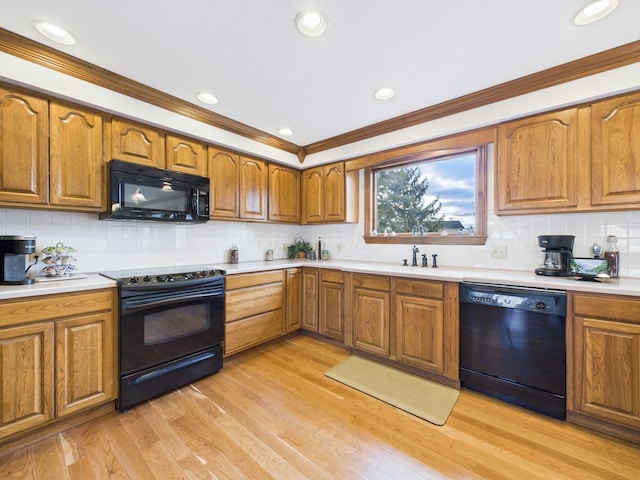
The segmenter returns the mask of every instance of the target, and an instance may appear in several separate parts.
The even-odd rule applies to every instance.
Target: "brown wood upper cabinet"
[[[593,104],[591,109],[592,125],[592,205],[599,207],[609,207],[640,208],[640,92],[608,100],[601,101]]]
[[[637,150],[640,143],[640,93],[636,92],[582,106],[513,121],[499,126],[496,165],[496,214],[510,214],[638,209],[640,205],[640,155]]]
[[[11,89],[0,88],[0,202],[4,205],[19,204],[31,206],[48,203],[48,103],[46,99]]]
[[[91,210],[99,210],[102,205],[103,177],[102,170],[103,159],[102,151],[103,118],[101,113],[52,100],[50,104],[50,205],[71,206]]]
[[[300,223],[301,219],[300,196],[300,171],[277,164],[270,163],[268,168],[269,174],[269,184],[268,188],[269,194],[268,207],[269,211],[268,218],[271,221]]]
[[[210,216],[221,218],[239,218],[239,181],[240,159],[238,154],[209,146],[208,151],[208,176],[210,180]]]
[[[79,106],[26,94],[18,90],[0,89],[0,204],[36,207],[54,207],[65,210],[100,211],[102,202],[102,145],[103,123],[101,113]]]
[[[240,156],[240,186],[239,190],[240,196],[240,219],[260,220],[263,221],[267,219],[267,200],[268,178],[268,167],[266,162],[251,158]]]
[[[578,146],[579,132],[577,107],[566,110],[513,121],[499,126],[498,133],[498,149],[496,175],[496,185],[497,211],[501,213],[551,209],[575,209],[578,205],[578,175],[580,171],[580,163],[585,158]]]
[[[267,214],[268,165],[264,161],[241,156],[233,152],[223,150],[213,147],[208,148],[208,174],[211,184],[211,195],[210,216],[214,218],[237,219],[259,221],[266,221]]]
[[[166,156],[165,163],[165,168],[169,170],[200,176],[206,176],[206,160],[207,152],[202,143],[172,134],[167,134],[165,140],[165,152]]]
[[[302,175],[303,214],[303,223],[321,223],[356,222],[358,209],[357,198],[357,171],[346,172],[344,162],[332,164],[305,170]]]
[[[159,168],[165,168],[164,151],[164,139],[157,129],[150,126],[115,117],[112,117],[107,124],[107,135],[105,135],[105,151],[107,160],[113,159],[117,159]]]

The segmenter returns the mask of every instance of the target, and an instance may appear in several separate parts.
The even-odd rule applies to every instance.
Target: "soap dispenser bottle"
[[[615,278],[619,277],[619,251],[616,244],[617,242],[617,237],[614,235],[607,235],[607,245],[604,254],[604,256],[608,263],[608,268],[610,277]]]

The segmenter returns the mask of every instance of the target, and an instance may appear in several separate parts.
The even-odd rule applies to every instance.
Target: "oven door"
[[[147,288],[121,289],[120,336],[120,372],[122,376],[146,369],[217,346],[222,345],[224,337],[224,286],[204,284],[183,286],[167,285],[157,285]]]

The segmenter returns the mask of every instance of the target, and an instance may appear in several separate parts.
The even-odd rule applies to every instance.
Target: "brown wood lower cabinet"
[[[356,349],[424,373],[432,373],[457,385],[459,378],[458,283],[413,279],[354,273],[348,283],[347,296],[350,300],[348,322],[351,328],[351,337],[348,343]]]
[[[344,273],[340,270],[309,267],[304,267],[302,275],[303,279],[302,328],[340,341],[344,341],[345,335],[344,319],[345,301]]]
[[[284,331],[284,274],[282,270],[254,273],[230,275],[226,277],[226,299],[224,355],[228,356],[282,335]]]
[[[286,334],[300,329],[302,324],[303,286],[303,281],[302,268],[291,268],[285,270],[285,295],[286,299],[285,306],[285,325],[284,330]]]
[[[302,312],[302,329],[313,332],[318,332],[319,298],[319,268],[303,267],[302,277],[303,287]]]
[[[319,313],[319,333],[342,341],[344,338],[344,272],[336,270],[320,269],[320,276]]]
[[[390,357],[390,340],[389,277],[360,274],[352,274],[352,295],[350,295],[352,303],[352,345],[356,348],[386,357]]]
[[[111,310],[90,315],[84,315],[57,321],[55,325],[56,351],[56,413],[58,417],[73,413],[104,402],[113,398],[115,390],[114,380],[116,373],[114,351],[114,324]]]
[[[608,433],[635,441],[640,441],[640,299],[634,297],[573,293],[570,297],[570,342],[568,360],[569,371],[568,420]]]
[[[441,374],[445,374],[445,340],[445,336],[444,283],[436,282],[393,279],[394,313],[396,340],[396,357],[399,361]]]
[[[0,301],[0,427],[0,442],[14,435],[48,424],[65,417],[114,400],[116,396],[116,356],[115,317],[117,292],[112,289],[101,290]]]

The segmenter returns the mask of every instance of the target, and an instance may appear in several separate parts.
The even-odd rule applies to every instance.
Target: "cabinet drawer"
[[[0,302],[0,326],[4,326],[16,324],[23,324],[62,317],[67,318],[76,315],[114,309],[114,290],[99,290],[89,292],[73,293],[62,295],[53,295],[41,296],[29,299],[19,299]]]
[[[231,290],[265,284],[279,282],[283,281],[283,270],[275,270],[277,271],[272,271],[248,274],[230,275],[226,276],[226,291]]]
[[[320,269],[321,275],[321,281],[336,283],[344,283],[344,272],[337,270],[330,270]]]
[[[230,291],[226,293],[226,311],[225,315],[227,323],[266,312],[283,308],[283,285],[281,282],[268,285],[263,285],[235,290]]]
[[[608,318],[614,320],[631,322],[640,324],[640,299],[632,297],[590,294],[572,294],[573,315],[594,318]]]
[[[385,291],[389,291],[389,278],[384,276],[357,274],[353,276],[353,283],[354,287],[361,287],[369,289]]]
[[[399,294],[403,294],[411,296],[416,296],[428,298],[442,299],[444,294],[444,285],[440,282],[394,279],[395,285],[395,292]]]
[[[225,341],[224,343],[225,355],[229,355],[278,337],[283,333],[283,320],[282,309],[239,320],[227,325],[225,331]]]

